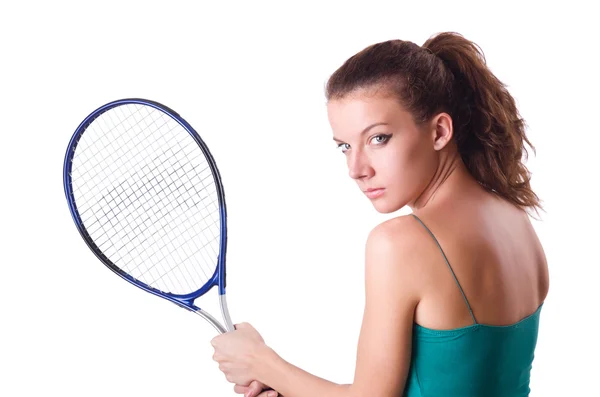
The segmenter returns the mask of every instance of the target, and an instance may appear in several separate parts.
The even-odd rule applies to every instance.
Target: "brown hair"
[[[483,187],[522,208],[532,207],[537,210],[542,208],[538,197],[530,187],[530,173],[521,159],[528,154],[524,142],[535,150],[525,133],[525,122],[519,114],[514,99],[501,81],[497,79],[487,66],[484,54],[478,46],[457,33],[445,32],[429,38],[421,47],[409,41],[391,40],[371,45],[350,58],[329,78],[326,87],[326,100],[339,99],[359,89],[376,87],[380,86],[392,91],[418,124],[424,123],[440,112],[446,112],[452,117],[456,144],[462,159],[471,174]]]

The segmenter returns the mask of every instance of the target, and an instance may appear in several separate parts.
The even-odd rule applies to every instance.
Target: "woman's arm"
[[[413,253],[415,233],[410,232],[414,225],[408,217],[399,217],[383,223],[375,228],[369,235],[366,248],[365,290],[366,294],[365,307],[358,347],[356,370],[353,385],[342,385],[331,382],[311,374],[287,362],[266,345],[256,356],[254,371],[257,379],[273,388],[285,397],[386,397],[399,396],[403,391],[410,362],[413,316],[418,300],[416,276],[418,260]]]
[[[339,397],[348,397],[349,385],[342,385],[331,382],[309,373],[287,362],[271,349],[265,345],[265,348],[256,360],[258,366],[255,370],[258,379],[265,383],[285,397],[308,396]],[[269,379],[271,383],[266,380]]]

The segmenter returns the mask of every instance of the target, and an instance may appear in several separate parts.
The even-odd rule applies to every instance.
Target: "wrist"
[[[263,383],[268,384],[268,380],[269,376],[277,365],[277,363],[280,359],[280,358],[275,351],[265,344],[257,351],[253,365],[253,371],[255,375],[255,379]]]

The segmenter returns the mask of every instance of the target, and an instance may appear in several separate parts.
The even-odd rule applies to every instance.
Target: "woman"
[[[284,361],[268,347],[251,324],[239,324],[236,331],[214,338],[215,358],[236,392],[256,396],[266,384],[286,397],[345,396],[528,396],[529,379],[537,338],[540,311],[550,285],[544,252],[526,212],[542,208],[530,185],[530,175],[522,160],[527,140],[524,122],[504,85],[492,74],[477,46],[457,33],[442,33],[427,40],[422,47],[410,42],[395,40],[372,45],[347,60],[331,77],[327,85],[327,112],[337,145],[346,156],[349,173],[379,213],[390,213],[409,205],[414,213],[386,221],[371,230],[366,245],[366,295],[363,322],[359,339],[355,377],[352,385],[340,385],[318,378]]]

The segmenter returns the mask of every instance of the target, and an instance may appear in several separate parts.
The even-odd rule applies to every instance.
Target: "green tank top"
[[[532,314],[517,323],[506,326],[494,326],[477,323],[469,303],[439,243],[433,234],[418,217],[413,214],[434,239],[446,262],[472,316],[473,325],[450,330],[435,330],[414,324],[411,362],[403,397],[520,397],[529,395],[530,374],[537,340],[540,313],[543,304]]]

